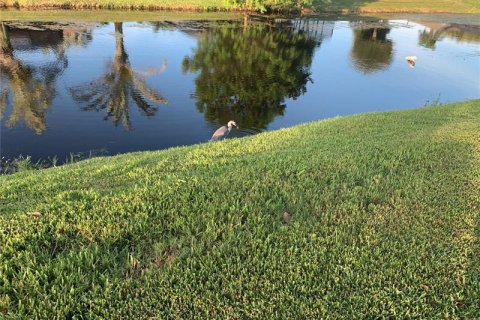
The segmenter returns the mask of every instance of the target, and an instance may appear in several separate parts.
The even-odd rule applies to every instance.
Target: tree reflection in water
[[[419,32],[419,37],[418,41],[419,45],[430,49],[435,50],[437,42],[442,40],[446,38],[452,39],[458,42],[475,43],[480,43],[480,26],[472,25],[455,24],[435,23],[421,23],[428,27]]]
[[[31,26],[27,24],[10,26],[1,21],[0,36],[0,75],[1,79],[0,90],[0,118],[4,117],[9,106],[11,106],[11,112],[6,123],[6,127],[13,127],[21,120],[37,134],[45,133],[46,127],[45,114],[49,108],[56,93],[55,88],[55,81],[68,64],[65,54],[65,49],[72,44],[86,39],[69,37],[66,42],[62,30],[50,30],[46,29],[36,30],[30,30]],[[24,63],[15,56],[15,51],[12,45],[11,35],[15,38],[27,39],[27,50],[31,50],[35,41],[41,45],[52,49],[56,57],[54,62],[44,66],[32,67]],[[70,33],[76,34],[70,29]]]
[[[354,38],[351,54],[352,61],[356,69],[366,74],[381,71],[387,69],[393,61],[393,44],[391,40],[386,37],[390,33],[390,28],[384,26],[366,27],[360,26],[352,27]]]
[[[149,117],[155,115],[157,108],[150,103],[151,102],[162,104],[168,103],[166,99],[154,90],[148,87],[145,80],[140,73],[135,72],[130,64],[129,59],[124,46],[123,25],[121,22],[114,23],[115,29],[115,37],[116,41],[114,57],[112,62],[108,64],[107,70],[103,76],[90,82],[74,87],[70,88],[70,92],[75,100],[83,104],[82,109],[88,111],[106,111],[105,120],[111,119],[115,125],[122,124],[125,129],[130,130],[131,126],[129,107],[130,98],[143,114]],[[144,75],[150,75],[165,71],[165,65],[150,72],[145,72]]]
[[[307,35],[296,32],[290,28],[271,27],[263,25],[253,25],[243,28],[237,25],[229,25],[217,26],[200,34],[197,47],[193,55],[184,59],[183,64],[183,71],[199,73],[195,81],[196,88],[194,95],[197,100],[196,105],[197,109],[204,114],[207,121],[215,123],[225,123],[233,119],[242,127],[264,129],[272,121],[275,116],[283,114],[286,106],[284,102],[286,98],[296,98],[306,92],[306,85],[310,78],[310,67],[316,42]]]

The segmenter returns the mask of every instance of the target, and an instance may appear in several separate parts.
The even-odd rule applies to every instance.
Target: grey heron
[[[228,126],[223,126],[216,130],[209,141],[215,141],[223,139],[229,134],[232,128],[233,127],[234,127],[238,128],[237,124],[233,121],[229,121],[227,125]]]

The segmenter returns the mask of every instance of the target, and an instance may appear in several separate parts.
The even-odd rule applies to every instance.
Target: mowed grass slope
[[[475,319],[480,315],[480,100],[397,112],[373,113],[327,120],[245,138],[152,152],[143,152],[90,160],[41,171],[29,171],[0,177],[0,318],[102,318],[115,319],[176,318],[231,319],[242,318],[418,318]],[[289,212],[292,221],[285,223],[283,212]]]

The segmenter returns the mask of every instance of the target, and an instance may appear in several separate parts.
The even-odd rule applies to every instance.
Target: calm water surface
[[[57,156],[62,161],[71,153],[113,154],[206,142],[216,128],[234,119],[242,129],[233,131],[230,137],[243,136],[334,116],[414,107],[480,97],[480,29],[479,25],[457,23],[447,23],[444,19],[422,22],[421,15],[410,19],[383,20],[362,18],[345,19],[315,18],[260,21],[219,21],[69,23],[10,21],[2,22],[0,33],[1,48],[0,153],[6,159],[28,154],[35,160]],[[416,66],[406,63],[405,56],[417,55]]]

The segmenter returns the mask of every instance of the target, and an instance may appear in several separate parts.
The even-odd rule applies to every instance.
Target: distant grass
[[[348,319],[381,318],[476,319],[480,310],[480,100],[405,111],[367,114],[327,120],[245,138],[154,152],[142,152],[88,160],[60,167],[37,171],[28,171],[0,177],[0,318],[10,319],[97,318],[120,319],[173,318],[232,319],[243,318],[316,319],[332,317]],[[291,215],[291,224],[285,223],[281,215],[286,211]]]
[[[134,10],[97,10],[93,9],[65,10],[35,10],[25,9],[19,10],[11,9],[1,10],[1,20],[5,21],[12,20],[39,21],[92,21],[96,22],[103,21],[115,21],[119,22],[124,21],[162,21],[167,20],[171,21],[188,20],[230,20],[243,18],[240,14],[232,12],[210,12],[170,11]]]
[[[2,0],[0,2],[9,7],[52,7],[75,8],[87,8],[136,9],[145,8],[160,9],[164,8],[173,9],[202,10],[210,10],[214,9],[218,10],[225,9],[233,9],[233,6],[229,5],[228,1],[220,0],[83,0],[79,1],[73,0]]]
[[[426,0],[422,1],[414,0],[378,0],[374,1],[369,1],[360,7],[360,11],[368,13],[379,12],[413,12],[436,13],[467,13],[476,14],[480,13],[480,1],[476,0]]]
[[[79,9],[83,8],[124,9],[159,9],[182,10],[210,10],[221,11],[240,10],[239,6],[233,5],[231,1],[223,0],[84,0],[80,1],[68,0],[0,0],[0,5],[8,7],[31,8],[68,8]],[[457,13],[480,13],[480,1],[476,0],[332,0],[312,0],[314,10],[321,11],[340,11],[374,13],[391,12],[413,12],[436,13],[442,12]],[[265,2],[267,6],[276,8],[278,1],[270,0]]]

